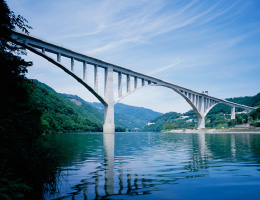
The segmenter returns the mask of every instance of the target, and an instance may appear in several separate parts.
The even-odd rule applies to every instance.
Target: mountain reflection
[[[63,165],[70,168],[63,168],[68,170],[68,181],[73,182],[74,186],[67,188],[66,192],[61,192],[58,198],[51,198],[54,199],[111,199],[109,198],[124,199],[124,195],[131,196],[149,195],[163,191],[165,186],[172,188],[182,180],[193,178],[198,178],[207,177],[220,171],[236,171],[240,165],[251,167],[252,163],[259,164],[260,150],[260,139],[259,135],[249,134],[175,134],[150,133],[122,133],[118,134],[106,134],[102,135],[88,134],[77,136],[68,135],[77,138],[69,141],[76,141],[73,145],[73,153],[68,153],[71,159],[64,159]],[[64,152],[68,151],[68,143],[63,141]],[[103,136],[103,144],[99,142]],[[232,163],[240,163],[232,167]],[[57,141],[57,138],[53,141]]]

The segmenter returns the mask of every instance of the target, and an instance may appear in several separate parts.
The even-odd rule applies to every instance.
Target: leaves
[[[13,11],[10,12],[11,24],[12,24],[18,27],[23,32],[28,35],[29,33],[28,29],[32,29],[32,27],[27,24],[28,22],[25,18],[20,15],[16,16]]]
[[[49,157],[47,152],[52,150],[46,149],[43,144],[40,126],[41,112],[31,105],[30,87],[33,85],[26,79],[27,67],[32,65],[32,62],[27,62],[19,56],[25,54],[25,49],[12,43],[11,32],[15,27],[28,34],[29,27],[26,20],[18,14],[17,18],[9,9],[5,1],[0,0],[0,59],[1,63],[0,84],[1,97],[0,110],[0,156],[1,160],[0,165],[0,198],[9,199],[23,198],[26,199],[40,199],[45,185],[55,183],[55,177],[57,166],[57,159],[55,156]],[[34,198],[25,197],[29,192],[33,194]]]

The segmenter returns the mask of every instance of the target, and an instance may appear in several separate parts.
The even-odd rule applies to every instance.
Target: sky
[[[7,4],[11,10],[27,19],[29,25],[34,28],[29,31],[31,35],[105,61],[125,67],[199,92],[204,91],[209,91],[209,95],[222,99],[231,97],[252,96],[260,92],[260,0],[218,0],[214,1],[204,0],[75,0],[6,0]],[[25,59],[33,61],[34,65],[28,71],[27,77],[37,79],[53,88],[58,92],[78,95],[85,100],[91,102],[97,102],[94,96],[75,80],[54,65],[28,51]],[[180,96],[171,89],[155,86],[147,86],[136,91],[120,101],[125,104],[147,108],[164,113],[172,111],[183,113],[191,109],[190,105]],[[104,75],[102,70],[99,70],[99,92],[103,92],[102,84]],[[82,63],[75,63],[75,72],[81,76]],[[88,79],[91,86],[93,80],[93,71],[90,66]],[[62,58],[62,64],[70,66],[68,59]]]

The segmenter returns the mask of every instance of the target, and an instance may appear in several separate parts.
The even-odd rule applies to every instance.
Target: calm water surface
[[[58,192],[54,195],[45,197],[45,199],[147,199],[175,199],[182,200],[190,199],[194,200],[234,199],[249,200],[260,199],[260,134],[204,134],[160,133],[117,133],[114,135],[98,133],[78,133],[76,134],[58,134],[49,136],[49,145],[57,147],[62,153],[61,157],[62,173],[58,180]]]

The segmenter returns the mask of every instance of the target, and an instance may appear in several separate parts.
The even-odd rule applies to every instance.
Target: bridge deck
[[[106,113],[112,116],[114,111],[114,104],[116,103],[125,96],[131,93],[137,89],[137,79],[141,79],[142,82],[141,87],[145,85],[145,82],[152,86],[161,86],[169,88],[173,90],[183,97],[188,102],[199,117],[199,127],[205,127],[204,119],[206,115],[212,107],[219,103],[222,103],[232,107],[231,120],[235,115],[235,107],[243,108],[249,111],[253,110],[254,108],[214,97],[204,93],[195,91],[163,80],[117,65],[77,52],[65,47],[51,43],[35,37],[16,32],[12,32],[12,39],[17,43],[45,58],[56,65],[75,78],[95,95],[108,109]],[[105,94],[104,98],[99,95],[97,89],[97,74],[98,68],[105,68]],[[95,65],[94,79],[95,81],[94,89],[85,82],[85,72],[86,64]],[[118,73],[119,87],[119,97],[115,102],[113,95],[113,72]],[[74,60],[76,60],[83,63],[83,78],[80,78],[73,73]],[[71,59],[71,72],[60,63],[61,59],[61,55]],[[127,94],[123,96],[122,93],[122,74],[127,75]],[[54,60],[46,55],[45,52],[49,52],[57,55],[57,61]],[[130,77],[134,77],[134,90],[131,90],[130,85]],[[108,126],[112,129],[114,121],[113,117],[107,117],[110,121]]]

